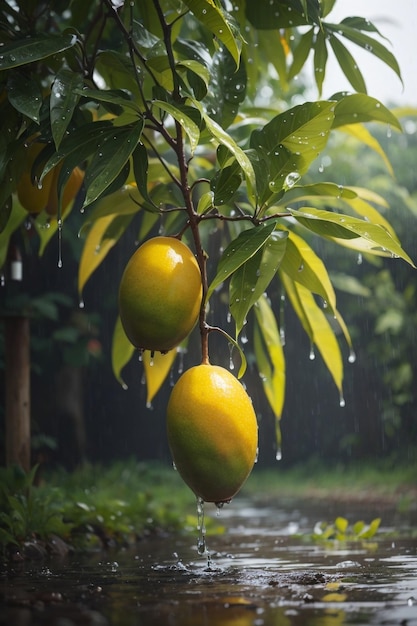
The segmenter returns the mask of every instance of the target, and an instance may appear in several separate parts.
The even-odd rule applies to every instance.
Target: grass
[[[417,500],[417,460],[403,465],[391,458],[382,461],[358,462],[347,466],[342,464],[327,466],[322,462],[313,460],[290,469],[281,469],[280,465],[269,469],[255,468],[244,488],[246,494],[259,500],[267,500],[272,496],[291,497],[304,499],[344,501],[358,502],[363,501],[385,503],[399,509],[408,505],[412,506]]]
[[[57,543],[78,550],[101,549],[105,547],[129,545],[155,533],[168,533],[195,530],[197,522],[194,496],[182,481],[178,473],[166,466],[129,460],[105,466],[86,466],[72,473],[57,471],[36,478],[40,485],[35,486],[36,468],[27,476],[17,468],[0,469],[0,546],[6,554],[12,555],[27,550],[28,546],[41,546],[45,555],[54,550]],[[256,466],[243,489],[242,495],[253,499],[260,504],[283,498],[346,501],[360,501],[385,503],[399,510],[407,511],[417,503],[417,463],[402,465],[386,462],[376,464],[328,467],[321,463],[310,462],[298,467],[286,470],[280,465],[267,469]]]

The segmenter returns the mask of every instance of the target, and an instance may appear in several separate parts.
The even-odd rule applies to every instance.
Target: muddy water
[[[417,626],[417,544],[415,516],[393,517],[390,511],[331,510],[327,507],[307,510],[290,503],[277,507],[260,507],[237,499],[222,511],[217,521],[214,507],[206,507],[206,516],[225,526],[225,534],[208,535],[207,543],[210,554],[210,566],[206,555],[200,556],[196,550],[197,533],[175,538],[155,538],[144,541],[133,550],[103,553],[38,563],[27,563],[4,568],[0,582],[0,626],[111,626],[207,626],[339,626],[343,624],[375,624]],[[333,521],[336,515],[343,515],[353,522],[363,518],[367,521],[380,514],[383,519],[382,531],[372,543],[318,544],[305,538],[318,520]]]

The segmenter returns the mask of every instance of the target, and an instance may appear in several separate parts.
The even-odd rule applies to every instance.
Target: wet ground
[[[0,626],[154,626],[300,626],[339,626],[343,624],[417,626],[417,542],[415,513],[399,517],[387,510],[344,510],[323,505],[318,509],[306,509],[292,502],[278,507],[257,506],[238,498],[233,503],[222,510],[217,521],[214,506],[206,506],[206,516],[225,526],[227,532],[207,537],[210,560],[196,550],[197,532],[186,536],[147,539],[131,550],[70,557],[46,562],[27,562],[3,568],[0,581]],[[365,542],[319,544],[308,538],[318,520],[333,521],[337,515],[346,516],[351,523],[363,518],[368,522],[374,517],[382,516],[382,528],[375,538]]]

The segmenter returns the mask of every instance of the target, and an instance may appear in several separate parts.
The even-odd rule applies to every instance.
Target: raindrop
[[[357,262],[358,265],[361,265],[363,261],[363,258],[361,253],[358,253]]]
[[[173,469],[176,471],[177,471],[177,467],[175,463],[175,461],[173,461],[172,464]]]
[[[392,134],[392,132],[391,125],[388,125],[387,128],[387,138],[391,138]]]
[[[122,384],[122,388],[123,390],[127,390],[128,389],[128,385],[124,382]]]
[[[147,401],[146,404],[146,408],[149,410],[153,410],[153,406],[151,401]]]
[[[82,309],[86,306],[85,305],[84,301],[82,297],[80,297],[79,304],[79,308]]]
[[[249,340],[247,336],[246,329],[243,329],[241,336],[241,343],[243,344],[247,344]]]
[[[348,358],[348,362],[351,363],[355,363],[356,359],[356,354],[353,349],[351,349]]]
[[[258,462],[259,454],[259,447],[257,447],[255,457],[254,463],[257,463]]]
[[[311,360],[315,360],[315,353],[314,346],[313,343],[310,347],[309,359]]]
[[[284,186],[288,189],[292,188],[298,181],[301,177],[299,173],[297,172],[290,172],[286,177],[285,179]]]
[[[143,360],[143,350],[139,350],[138,357],[139,362],[142,362]]]
[[[282,452],[281,447],[278,447],[276,453],[276,457],[275,457],[277,461],[281,461],[282,459]]]
[[[0,286],[3,287],[5,286],[5,277],[4,273],[1,273],[0,278]]]
[[[197,551],[200,556],[204,555],[208,553],[206,542],[206,532],[204,516],[204,503],[203,498],[197,497],[197,529],[198,533],[197,544]]]
[[[232,372],[233,371],[235,367],[233,359],[233,350],[234,346],[231,344],[229,344],[229,354],[230,352],[229,359],[229,368]]]
[[[62,268],[63,264],[62,259],[62,220],[60,217],[57,221],[58,229],[58,263],[57,261],[58,268]]]
[[[344,398],[342,394],[340,394],[340,399],[339,404],[341,408],[345,407],[346,403]]]
[[[227,323],[231,323],[232,318],[231,313],[229,310],[227,313]]]
[[[149,364],[151,367],[154,365],[154,351],[151,351],[150,355],[150,359]]]
[[[407,599],[407,604],[409,607],[414,606],[416,602],[416,598],[412,596]]]
[[[301,263],[298,269],[298,272],[302,272],[304,269],[304,265],[305,264]]]

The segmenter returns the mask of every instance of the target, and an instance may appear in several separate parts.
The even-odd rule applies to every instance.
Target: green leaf
[[[116,378],[123,388],[127,390],[127,386],[122,377],[121,372],[124,367],[130,360],[135,352],[135,348],[128,339],[124,331],[120,318],[118,316],[115,326],[112,339],[112,351],[111,355],[113,372]]]
[[[167,102],[159,100],[154,100],[152,103],[173,117],[181,126],[185,131],[189,139],[191,154],[193,154],[198,145],[200,136],[200,130],[198,125],[194,121],[190,115],[197,113],[197,111],[191,107],[176,105],[171,104]]]
[[[332,127],[337,128],[348,124],[369,122],[376,121],[386,123],[401,131],[402,127],[397,117],[380,102],[376,99],[364,94],[353,94],[344,97],[336,103],[334,114],[334,121]]]
[[[255,307],[254,348],[257,366],[267,400],[277,420],[281,418],[285,395],[285,382],[286,378],[285,367],[285,360],[279,331],[274,314],[266,296],[262,295],[259,299]]]
[[[76,88],[75,92],[77,95],[85,97],[95,101],[108,103],[118,107],[131,109],[136,113],[140,115],[141,111],[137,104],[122,90],[108,90],[92,89],[85,87],[81,88]]]
[[[236,327],[236,338],[242,330],[248,313],[252,307],[259,299],[266,290],[273,278],[276,274],[286,250],[287,239],[288,233],[276,231],[273,231],[270,236],[259,250],[233,273],[230,282],[229,295],[230,311],[235,321]]]
[[[335,521],[335,525],[338,530],[342,533],[345,534],[348,528],[348,524],[349,524],[347,519],[342,517],[337,517]]]
[[[153,202],[148,192],[148,178],[149,164],[147,150],[143,143],[139,141],[133,153],[133,167],[136,183],[139,191],[146,202],[146,208],[150,210],[159,211],[158,207]]]
[[[208,88],[208,93],[204,100],[205,110],[210,112],[210,117],[216,121],[223,129],[227,128],[236,118],[240,104],[244,101],[246,93],[247,77],[245,65],[242,60],[237,70],[233,60],[229,52],[223,46],[213,54],[212,61],[210,68],[210,75],[211,79]]]
[[[303,10],[299,2],[295,2],[291,0],[284,2],[281,0],[259,0],[255,2],[252,0],[246,0],[246,17],[256,29],[270,29],[289,28],[308,23],[308,15],[304,15]],[[313,8],[314,3],[309,2],[310,7]]]
[[[280,202],[277,204],[282,204],[286,206],[290,203],[299,202],[313,199],[326,198],[346,199],[348,200],[356,198],[358,194],[356,190],[350,187],[346,187],[332,183],[325,182],[323,183],[315,183],[303,185],[296,185],[287,191]]]
[[[341,43],[337,37],[332,34],[330,37],[330,43],[337,60],[344,74],[354,89],[358,92],[367,93],[366,85],[362,74],[355,60],[347,48]]]
[[[344,21],[339,24],[333,24],[327,23],[323,24],[324,28],[338,33],[366,50],[381,60],[395,72],[402,82],[401,72],[397,61],[393,54],[382,44],[375,39],[357,30]]]
[[[227,247],[224,251],[218,263],[217,273],[209,287],[206,300],[208,301],[214,290],[228,278],[242,265],[258,251],[266,242],[275,228],[275,223],[271,222],[266,225],[262,225],[244,230]]]
[[[50,105],[51,130],[57,151],[67,129],[80,98],[77,92],[83,86],[83,78],[81,74],[75,73],[65,69],[61,69],[56,76],[51,89]]]
[[[251,162],[249,158],[241,148],[237,144],[231,136],[218,124],[205,113],[200,104],[196,100],[194,102],[201,113],[209,133],[221,144],[227,147],[237,160],[243,172],[247,182],[249,196],[255,187],[255,173]]]
[[[193,12],[194,16],[224,44],[232,56],[237,67],[239,66],[240,56],[240,40],[235,35],[227,18],[227,14],[212,0],[183,0],[185,5]]]
[[[240,165],[233,159],[232,165],[227,166],[220,170],[218,170],[213,178],[210,182],[210,187],[214,195],[214,204],[217,206],[227,203],[232,199],[242,182]]]
[[[305,208],[298,210],[287,209],[295,219],[307,228],[321,236],[344,240],[355,239],[353,244],[350,240],[349,245],[359,250],[382,256],[402,258],[413,267],[416,266],[400,245],[383,226],[346,215],[312,208]]]
[[[38,83],[39,82],[22,73],[18,71],[9,74],[7,81],[7,94],[10,102],[15,109],[35,122],[39,125],[40,119],[40,110],[42,103],[42,94]]]
[[[281,270],[287,274],[295,281],[301,284],[313,293],[319,294],[329,306],[331,311],[334,312],[336,308],[336,298],[333,287],[324,264],[305,240],[293,232],[289,232],[285,256],[281,263]]]
[[[76,44],[77,38],[74,33],[65,32],[59,35],[37,35],[5,44],[1,49],[0,62],[0,70],[5,70],[32,63],[37,61],[54,55],[64,51],[70,48]]]
[[[84,182],[86,189],[86,197],[84,203],[84,207],[90,204],[100,196],[117,176],[125,165],[131,154],[136,147],[142,134],[143,126],[143,119],[140,119],[136,124],[128,126],[114,127],[112,136],[99,137],[98,142],[98,148],[91,162],[86,169]]]
[[[298,43],[298,44],[292,52],[293,56],[293,60],[288,73],[288,81],[296,77],[302,69],[313,47],[314,28],[312,28],[302,35]]]
[[[319,94],[321,97],[323,83],[325,76],[326,66],[328,55],[326,44],[326,40],[325,35],[323,31],[318,31],[314,45],[314,67],[315,79]]]

